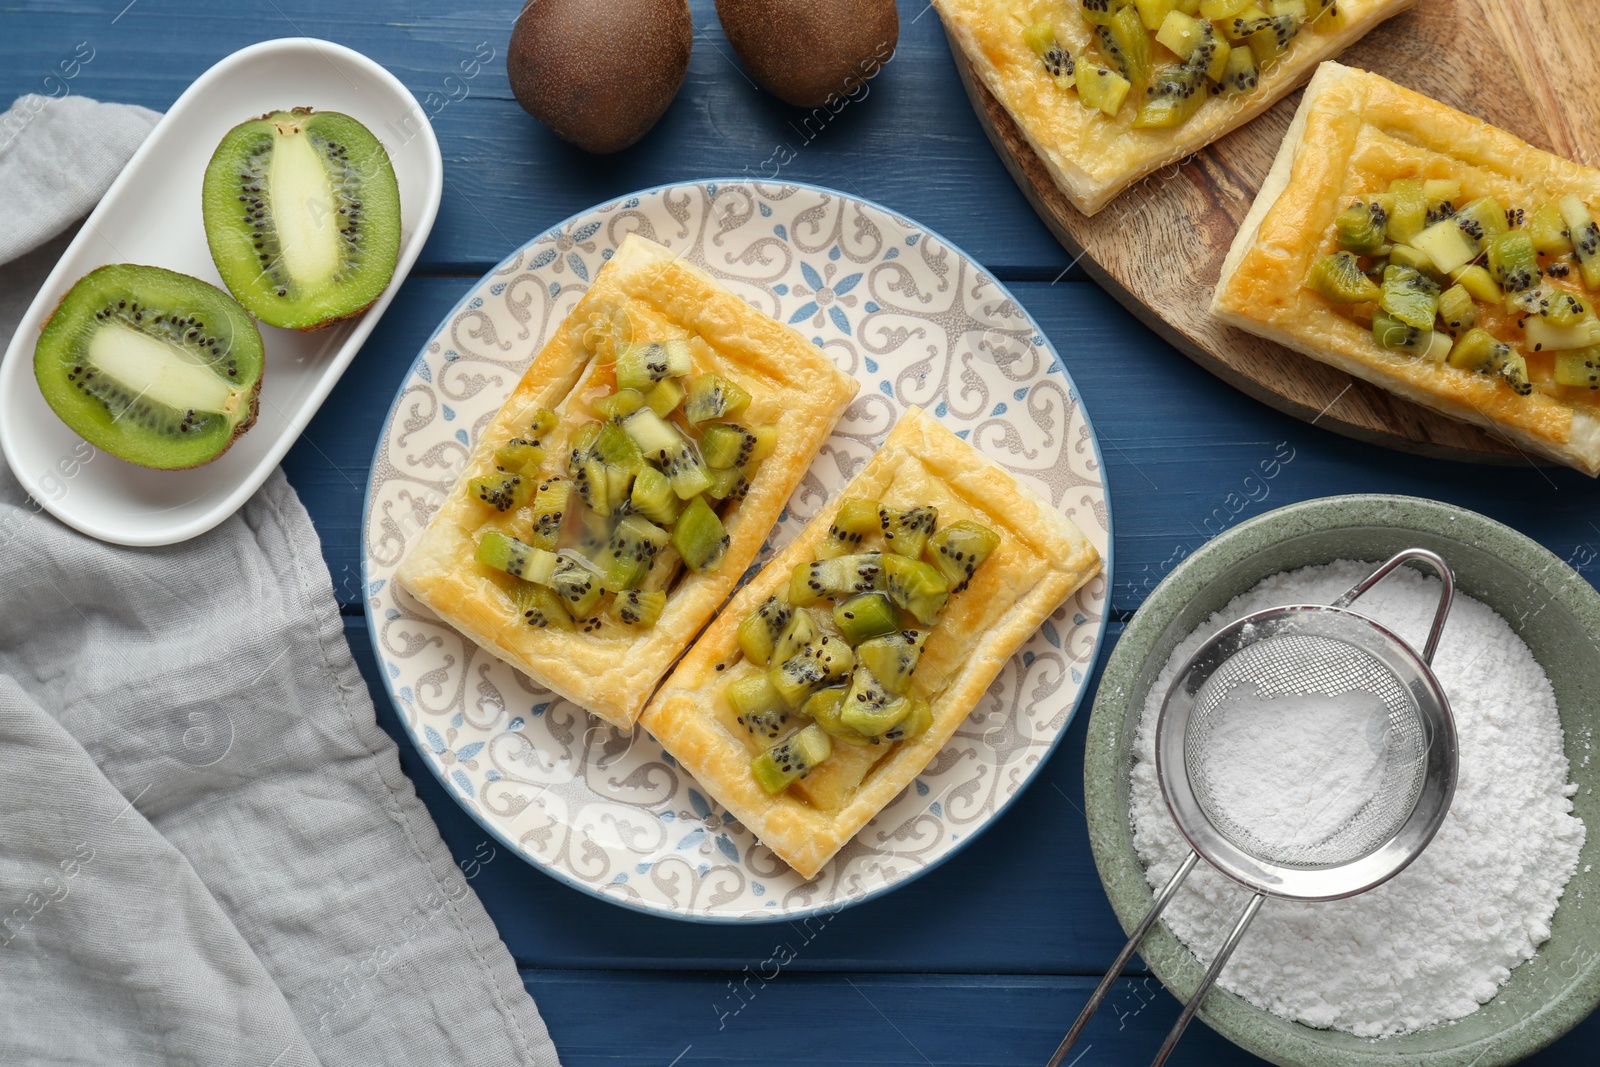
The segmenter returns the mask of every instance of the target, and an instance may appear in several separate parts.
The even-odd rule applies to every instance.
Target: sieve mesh
[[[1427,771],[1428,735],[1414,697],[1389,668],[1364,649],[1342,640],[1314,634],[1295,633],[1268,637],[1244,647],[1219,664],[1198,693],[1184,735],[1184,766],[1197,802],[1208,820],[1233,846],[1268,864],[1307,868],[1339,866],[1365,856],[1393,837],[1411,816],[1423,788]],[[1379,773],[1370,795],[1337,828],[1315,840],[1288,842],[1266,840],[1230,816],[1212,789],[1206,757],[1216,723],[1242,686],[1254,697],[1335,697],[1352,692],[1367,693],[1381,701],[1385,714]]]

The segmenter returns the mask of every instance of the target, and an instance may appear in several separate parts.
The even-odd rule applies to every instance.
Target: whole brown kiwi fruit
[[[507,69],[511,87],[520,105],[562,138],[590,152],[609,153],[631,146],[655,124],[674,98],[687,72],[694,30],[686,0],[528,0],[513,29],[507,54]]]
[[[853,94],[891,58],[897,42],[899,23],[895,0],[716,0],[716,9],[729,42],[757,83],[784,101],[802,107],[818,107],[832,99]]]

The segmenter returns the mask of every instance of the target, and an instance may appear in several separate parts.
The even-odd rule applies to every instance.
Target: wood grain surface
[[[1418,406],[1274,343],[1214,321],[1207,311],[1223,259],[1268,170],[1302,96],[1298,89],[1261,116],[1182,162],[1145,178],[1091,218],[1078,213],[1058,189],[1008,113],[978,80],[951,37],[956,66],[982,126],[1014,179],[1055,236],[1110,293],[1175,347],[1242,391],[1291,415],[1354,438],[1422,454],[1478,462],[1524,464],[1530,460],[1507,440]],[[1586,0],[1422,0],[1414,8],[1380,25],[1340,57],[1341,62],[1375,72],[1514,133],[1540,148],[1592,165],[1600,158],[1600,95],[1573,89],[1586,83],[1600,60],[1600,31]]]

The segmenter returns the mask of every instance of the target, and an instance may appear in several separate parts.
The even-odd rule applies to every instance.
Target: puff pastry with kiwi
[[[1535,148],[1503,130],[1365,71],[1326,62],[1315,75],[1260,193],[1225,259],[1211,309],[1217,317],[1455,418],[1485,427],[1525,449],[1595,475],[1600,472],[1600,259],[1600,172]]]
[[[641,722],[694,778],[780,858],[808,879],[924,769],[954,733],[1009,658],[1052,612],[1102,569],[1098,553],[1073,523],[919,408],[910,408],[834,505],[825,509],[736,596],[692,647],[644,712]]]
[[[1079,211],[1093,215],[1135,181],[1189,155],[1252,119],[1304,81],[1319,61],[1337,55],[1380,22],[1411,6],[1416,0],[934,0],[948,33],[980,80],[1010,114],[1058,186]]]
[[[662,677],[742,577],[859,384],[796,332],[760,313],[698,269],[654,242],[630,234],[533,361],[496,417],[484,429],[462,476],[396,573],[402,588],[483,648],[615,726],[630,728]]]

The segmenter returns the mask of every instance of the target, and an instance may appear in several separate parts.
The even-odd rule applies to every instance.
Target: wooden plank
[[[1521,451],[1497,436],[1407,402],[1375,386],[1212,319],[1207,311],[1220,266],[1281,142],[1300,97],[1298,92],[1157,179],[1138,183],[1093,217],[1084,217],[1065,199],[1010,117],[962,60],[957,63],[975,110],[1013,176],[1065,248],[1085,255],[1083,266],[1124,304],[1180,350],[1240,390],[1281,410],[1355,438],[1427,455],[1522,466]],[[1383,24],[1339,58],[1343,63],[1375,71],[1510,130],[1540,147],[1586,161],[1600,158],[1594,94],[1553,94],[1553,87],[1579,79],[1600,60],[1600,29],[1579,14],[1578,0],[1434,0]]]
[[[1107,466],[1116,539],[1113,610],[1130,614],[1173,565],[1225,528],[1286,503],[1344,492],[1389,492],[1431,497],[1480,511],[1521,530],[1569,561],[1592,581],[1600,580],[1600,531],[1593,513],[1594,483],[1572,470],[1529,467],[1489,471],[1472,465],[1402,454],[1348,440],[1266,408],[1243,396],[1186,360],[1175,359],[1169,346],[1093,284],[1016,283],[1011,288],[1063,354],[1098,432]],[[354,606],[360,601],[360,517],[371,452],[387,408],[416,355],[441,320],[473,283],[467,279],[410,279],[361,354],[285,461],[285,469],[314,517],[341,602]]]
[[[45,80],[85,40],[95,55],[65,87],[73,93],[165,109],[205,68],[235,49],[271,37],[306,34],[346,44],[390,68],[415,95],[435,126],[447,168],[441,213],[416,271],[481,273],[538,232],[600,201],[661,183],[723,176],[780,177],[836,187],[909,214],[1006,276],[1051,279],[1067,268],[1069,260],[1008,179],[964,99],[936,18],[921,0],[904,0],[899,51],[860,99],[834,112],[792,108],[753,86],[736,68],[710,0],[691,4],[697,34],[686,83],[658,126],[632,149],[600,158],[567,146],[519,108],[511,96],[504,66],[506,43],[520,0],[439,3],[431,13],[405,13],[381,0],[329,5],[310,0],[257,0],[219,8],[194,2],[138,2],[111,24],[127,0],[70,8],[42,0],[7,7],[6,32],[0,43],[0,104],[26,92],[61,92],[61,82]],[[400,116],[379,138],[404,135]],[[263,111],[286,102],[263,101]]]
[[[537,1001],[566,1067],[736,1065],[813,1067],[818,1064],[980,1067],[1034,1067],[1046,1061],[1096,981],[1087,977],[1053,977],[839,974],[820,977],[767,966],[770,982],[752,981],[738,1002],[728,982],[743,976],[524,971],[524,983]],[[1151,978],[1120,980],[1066,1062],[1073,1067],[1148,1063],[1178,1013],[1179,1004]],[[1186,1033],[1169,1062],[1174,1067],[1256,1067],[1266,1062],[1241,1052],[1197,1020]],[[1523,1061],[1525,1067],[1562,1067],[1593,1062],[1593,1048],[1600,1039],[1600,1017],[1591,1017],[1549,1048]],[[619,1009],[619,1005],[647,1005],[648,1010]],[[726,1014],[741,1002],[739,1014]]]
[[[1095,873],[1082,807],[1083,750],[1088,709],[1086,704],[1038,778],[989,829],[940,867],[883,898],[807,922],[734,926],[690,924],[628,911],[561,884],[498,846],[444,791],[405,735],[381,686],[364,619],[348,618],[344,629],[377,708],[379,723],[398,741],[403,765],[518,961],[553,967],[640,967],[656,969],[739,969],[760,964],[782,941],[806,938],[806,952],[792,964],[796,970],[856,969],[987,973],[1001,971],[1092,973],[1104,967],[1122,945],[1122,934]],[[1031,891],[995,900],[996,886],[1025,886]]]

